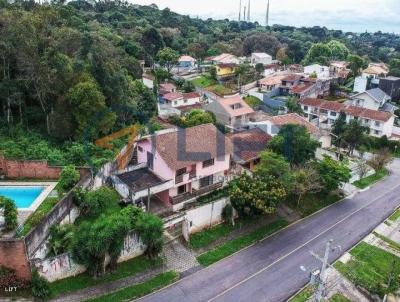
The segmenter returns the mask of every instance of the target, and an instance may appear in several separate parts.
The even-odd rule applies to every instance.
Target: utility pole
[[[241,0],[239,0],[239,13],[238,20],[240,23],[241,19],[241,14],[242,4]]]
[[[269,13],[270,5],[270,1],[268,0],[267,4],[266,19],[266,27],[270,26],[269,25]]]
[[[311,253],[314,257],[322,262],[322,266],[320,272],[319,277],[317,280],[318,285],[316,294],[315,295],[315,301],[320,302],[321,302],[326,291],[326,280],[327,278],[326,274],[326,270],[329,265],[328,261],[329,259],[329,254],[331,249],[331,245],[333,240],[329,240],[326,244],[326,245],[324,257],[322,260],[319,256],[312,252]]]
[[[243,17],[244,21],[246,21],[246,6],[244,6],[244,10]]]
[[[250,12],[251,2],[252,1],[248,0],[248,10],[247,21],[250,22]]]

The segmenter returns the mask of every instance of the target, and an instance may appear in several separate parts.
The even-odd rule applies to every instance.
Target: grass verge
[[[203,76],[200,77],[192,80],[191,82],[196,86],[203,88],[213,85],[217,82],[210,77],[208,77],[203,75]]]
[[[288,301],[290,302],[304,302],[311,298],[314,292],[313,288],[310,286],[308,286],[303,289],[303,290],[298,293],[293,297]]]
[[[299,206],[297,206],[296,200],[292,197],[288,199],[288,206],[297,211],[303,218],[308,216],[332,204],[337,202],[343,198],[343,195],[339,194],[327,194],[320,193],[316,194],[309,194],[304,197]]]
[[[376,232],[373,232],[374,236],[375,236],[383,241],[388,244],[390,248],[394,249],[395,251],[400,252],[400,244]]]
[[[131,299],[136,299],[168,285],[172,283],[177,280],[179,276],[178,273],[170,271],[165,273],[160,274],[149,280],[143,283],[134,285],[120,290],[113,293],[109,294],[96,298],[86,301],[97,302],[106,302],[111,301],[115,302],[133,300]]]
[[[252,244],[277,231],[282,228],[288,225],[288,221],[281,219],[269,224],[264,226],[246,235],[237,238],[221,245],[210,251],[202,254],[197,257],[199,263],[204,266],[208,266],[234,253],[239,250]]]
[[[333,295],[329,300],[329,302],[351,302],[351,300],[350,300],[340,293],[337,293]]]
[[[194,249],[197,249],[208,246],[217,240],[230,234],[233,230],[242,228],[245,225],[252,223],[256,223],[258,219],[262,219],[262,217],[255,217],[251,218],[240,218],[235,220],[235,226],[233,226],[229,223],[223,223],[197,233],[193,234],[190,239],[189,246]]]
[[[364,189],[373,184],[377,182],[385,177],[389,174],[389,171],[387,169],[383,169],[376,172],[376,173],[364,178],[354,182],[353,185],[360,189]]]
[[[255,108],[259,106],[264,103],[258,98],[253,96],[248,96],[244,98],[244,100],[250,107]]]
[[[21,230],[18,234],[18,237],[22,237],[28,234],[32,228],[33,228],[40,223],[43,219],[53,208],[57,203],[60,199],[57,197],[49,197],[44,200],[36,210],[25,222]]]
[[[85,288],[109,282],[128,277],[133,275],[147,270],[153,268],[160,266],[162,263],[162,259],[158,259],[153,261],[149,260],[143,256],[141,256],[118,264],[116,272],[107,274],[101,278],[95,279],[85,272],[76,276],[67,278],[57,281],[50,283],[51,293],[52,291],[52,296],[56,296],[70,292],[76,291]]]
[[[395,222],[393,221],[397,221],[400,217],[400,209],[397,210],[397,211],[392,214],[389,218],[389,220]]]
[[[394,292],[399,289],[400,283],[400,258],[381,249],[363,242],[361,242],[349,252],[353,257],[350,261],[345,264],[339,261],[333,265],[336,269],[350,280],[356,285],[367,289],[370,293],[379,295],[381,297],[388,293]]]

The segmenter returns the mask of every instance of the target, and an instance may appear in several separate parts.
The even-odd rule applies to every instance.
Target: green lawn
[[[113,273],[110,273],[101,278],[95,279],[89,275],[85,272],[76,276],[64,279],[50,283],[50,286],[53,296],[63,295],[62,294],[79,290],[85,288],[109,282],[128,277],[133,275],[161,265],[163,260],[159,259],[155,261],[151,261],[144,257],[145,256],[141,256],[118,264],[117,271]]]
[[[233,226],[229,223],[225,223],[217,225],[213,227],[191,235],[189,244],[191,248],[196,249],[208,246],[209,245],[218,239],[226,236],[230,234],[234,229],[240,229],[244,225],[251,223],[256,223],[257,219],[261,219],[257,217],[255,218],[240,218],[235,220],[235,226]]]
[[[53,208],[57,203],[60,199],[57,197],[49,197],[44,200],[36,210],[25,222],[22,229],[21,230],[18,234],[18,237],[22,237],[28,234],[31,230],[33,228],[40,223],[43,219]]]
[[[297,208],[297,202],[294,198],[289,198],[288,203],[290,207],[298,212],[302,217],[306,217],[342,199],[343,197],[342,195],[328,194],[328,195],[321,193],[316,194],[310,194],[304,197],[300,204]]]
[[[245,101],[250,107],[254,108],[262,104],[262,102],[259,98],[252,96],[248,96],[244,98]]]
[[[205,253],[198,256],[197,259],[201,265],[206,266],[210,265],[234,253],[239,250],[248,246],[254,243],[275,232],[288,225],[288,221],[282,219],[269,224],[264,226],[246,235],[244,235],[221,245],[210,251]]]
[[[216,84],[216,81],[208,76],[202,75],[201,77],[194,79],[191,82],[196,86],[203,88]]]
[[[329,300],[329,302],[351,302],[351,300],[347,299],[345,296],[340,293],[337,293],[333,295]]]
[[[364,242],[362,242],[350,251],[350,253],[354,258],[345,264],[339,261],[334,265],[338,271],[339,271],[356,285],[363,287],[373,294],[377,294],[381,297],[390,292],[394,292],[399,289],[400,281],[400,258],[379,248],[372,246]],[[389,280],[391,280],[390,286],[388,287]]]
[[[233,90],[225,86],[220,84],[215,84],[217,85],[208,86],[207,89],[208,90],[216,94],[221,96],[231,94],[234,92]]]
[[[400,209],[399,209],[389,217],[389,220],[395,222],[393,221],[397,221],[400,217]]]
[[[309,286],[305,288],[289,300],[289,302],[304,302],[311,298],[311,295],[312,297],[314,291],[313,290],[311,286]]]
[[[378,171],[374,174],[357,181],[353,183],[353,185],[361,189],[364,189],[373,184],[377,182],[385,177],[389,174],[389,171],[387,169],[383,169],[379,171]]]
[[[376,232],[373,232],[374,235],[378,238],[382,240],[388,244],[391,248],[398,252],[400,252],[400,244]]]
[[[175,272],[170,271],[165,273],[160,274],[153,278],[143,283],[124,288],[116,292],[86,301],[101,302],[107,302],[111,301],[116,302],[133,300],[150,293],[156,290],[166,286],[172,283],[178,279],[179,275]]]

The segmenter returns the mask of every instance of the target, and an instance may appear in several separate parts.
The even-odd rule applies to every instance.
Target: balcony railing
[[[175,184],[178,184],[183,182],[184,176],[186,174],[182,174],[175,177]]]
[[[170,197],[170,202],[174,205],[185,201],[202,195],[218,189],[222,187],[223,182],[219,182],[199,189],[198,190],[192,189],[192,193],[187,192],[174,197]]]

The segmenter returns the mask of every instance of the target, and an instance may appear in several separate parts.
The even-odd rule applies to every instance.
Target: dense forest
[[[57,143],[80,141],[85,137],[92,139],[135,122],[145,123],[156,113],[156,100],[154,94],[146,89],[140,81],[142,72],[140,61],[145,60],[147,66],[153,66],[158,51],[167,46],[183,54],[188,54],[200,60],[208,56],[228,52],[238,55],[248,55],[254,51],[266,51],[286,63],[308,62],[312,46],[314,53],[321,50],[314,45],[327,45],[333,40],[341,42],[352,53],[361,57],[366,61],[382,61],[390,64],[393,75],[400,72],[400,36],[386,33],[351,33],[319,27],[301,28],[278,25],[266,28],[256,23],[192,18],[174,13],[168,9],[160,10],[155,5],[141,6],[118,1],[53,1],[49,4],[39,4],[33,1],[0,1],[0,124],[3,132],[18,127],[24,131],[38,133]],[[322,61],[320,56],[316,61]]]

